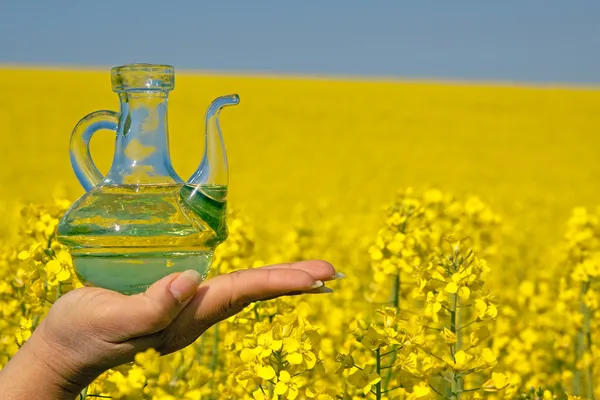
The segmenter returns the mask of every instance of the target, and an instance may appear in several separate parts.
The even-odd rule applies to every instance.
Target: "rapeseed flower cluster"
[[[344,262],[347,280],[331,283],[336,292],[333,296],[294,297],[254,303],[238,314],[216,325],[191,346],[162,358],[152,349],[137,355],[133,363],[107,371],[82,393],[82,397],[104,396],[116,399],[317,399],[322,400],[371,398],[379,400],[479,399],[487,396],[497,399],[532,399],[593,398],[597,378],[593,355],[596,350],[597,323],[600,232],[598,215],[584,209],[576,209],[567,225],[563,256],[555,268],[557,282],[524,280],[517,285],[518,297],[509,296],[494,281],[506,241],[501,218],[477,197],[460,197],[434,189],[421,191],[405,190],[383,212],[381,228],[374,238],[361,238],[360,231],[343,231],[343,219],[325,220],[329,205],[313,210],[298,208],[292,228],[281,236],[280,246],[260,248],[255,227],[236,210],[228,212],[229,238],[215,253],[212,275],[279,261],[313,258],[322,251],[335,263]],[[81,286],[68,253],[53,237],[59,218],[71,203],[62,198],[45,205],[28,204],[20,209],[18,233],[4,243],[0,259],[1,273],[0,365],[4,365],[26,341],[58,297]]]

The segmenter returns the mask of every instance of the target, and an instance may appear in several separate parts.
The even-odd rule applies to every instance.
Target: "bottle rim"
[[[118,66],[111,69],[111,78],[112,88],[114,92],[131,91],[148,91],[152,90],[169,91],[174,89],[175,82],[174,69],[171,65],[161,64],[136,63]]]

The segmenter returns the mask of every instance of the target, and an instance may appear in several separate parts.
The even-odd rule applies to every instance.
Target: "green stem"
[[[459,331],[468,327],[480,321],[477,320],[474,320],[461,326],[456,330]]]
[[[381,363],[380,348],[378,347],[376,351],[376,371],[379,376],[380,376],[381,370]],[[382,391],[381,384],[381,379],[376,385],[376,398],[377,400],[381,400]]]
[[[457,311],[458,300],[458,296],[456,293],[452,295],[452,302],[450,312],[450,331],[457,336],[457,342],[451,345],[451,354],[454,362],[456,362],[455,357],[458,348],[459,338],[460,333],[458,332],[457,327],[458,312]],[[462,385],[462,377],[454,371],[452,375],[452,379],[451,390],[452,390],[451,397],[452,400],[459,400],[460,393],[460,389]]]
[[[219,331],[219,323],[215,324],[213,329],[214,333],[212,347],[212,351],[211,358],[210,367],[212,374],[210,385],[211,391],[213,388],[216,380],[214,375],[216,370],[218,359],[218,353]]]
[[[272,353],[272,354],[275,359],[274,361],[276,361],[276,365],[274,365],[276,371],[276,375],[279,376],[280,372],[284,370],[285,368],[283,361],[282,355],[282,351],[280,350]],[[272,381],[270,381],[269,386],[269,398],[273,398],[275,385]],[[271,360],[271,363],[273,363],[273,360]]]
[[[573,383],[572,388],[573,396],[581,396],[582,390],[582,383],[583,377],[581,372],[577,366],[578,361],[582,358],[583,354],[584,341],[583,338],[583,333],[579,328],[578,330],[575,339],[574,349],[575,353],[575,360],[573,366]]]
[[[456,331],[455,333],[456,337],[455,352],[458,350],[463,349],[463,339],[462,330],[471,324],[463,324],[462,320],[464,317],[464,313],[459,312],[459,304],[460,300],[457,294],[454,295],[455,305],[455,327]],[[464,380],[460,379],[458,382],[457,392],[462,392],[464,388]]]
[[[400,309],[400,270],[394,277],[392,297],[392,303],[394,307],[398,310]],[[392,368],[389,368],[386,374],[384,385],[384,389],[388,389],[389,385],[392,375]],[[394,365],[397,355],[394,351],[389,365]]]
[[[393,388],[386,390],[383,391],[382,394],[386,394],[395,390],[402,388],[404,388],[404,385],[400,385],[398,386],[397,386]]]
[[[196,351],[196,359],[200,364],[204,363],[204,361],[202,358],[206,353],[205,354],[206,340],[206,336],[208,335],[202,335],[200,338],[199,346],[199,350]]]
[[[583,326],[584,352],[588,351],[592,357],[591,319],[591,311],[585,303],[585,296],[588,291],[590,286],[590,282],[583,282],[581,297],[581,311],[583,315]],[[586,380],[587,398],[591,400],[595,400],[593,378],[593,364],[591,361],[585,370]]]
[[[572,388],[574,396],[582,396],[584,381],[583,371],[580,370],[577,365],[584,355],[586,346],[585,339],[585,320],[582,326],[578,328],[575,339],[575,361],[573,367],[574,371],[573,388]],[[586,308],[584,300],[585,293],[587,292],[588,284],[587,282],[583,282],[581,286],[579,300],[579,305],[580,311],[584,317]]]
[[[479,388],[464,389],[463,392],[470,392],[479,391],[483,389],[482,387],[477,387]]]
[[[211,398],[213,398],[214,392],[214,383],[216,380],[214,375],[216,370],[218,359],[218,352],[219,330],[219,323],[215,323],[213,330],[214,334],[213,338],[211,360],[210,364],[211,374],[211,379],[209,385],[211,392]],[[220,265],[218,265],[215,271],[218,276],[220,273]],[[204,345],[204,343],[201,344]]]
[[[253,306],[254,310],[253,309],[255,317],[255,318],[257,322],[260,322],[260,318],[258,310],[259,304],[260,303],[255,303],[254,308]]]
[[[382,358],[386,356],[394,353],[398,351],[399,350],[401,350],[401,348],[397,348],[395,344],[393,350],[391,350],[387,352],[381,354],[381,356]]]
[[[398,271],[394,278],[393,287],[393,292],[392,297],[393,295],[392,302],[394,307],[399,310],[400,304],[400,271]]]
[[[280,372],[285,369],[285,366],[283,364],[283,360],[281,350],[278,351],[274,353],[276,357],[277,361],[277,374],[279,375]]]
[[[436,389],[435,387],[430,384],[427,385],[438,395],[442,397],[444,397],[441,392]]]

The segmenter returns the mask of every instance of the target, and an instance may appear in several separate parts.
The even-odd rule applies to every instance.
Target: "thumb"
[[[123,306],[127,309],[126,313],[121,312],[123,318],[128,319],[126,324],[129,329],[126,330],[127,339],[135,337],[153,334],[166,328],[181,311],[191,300],[203,279],[202,275],[193,269],[180,273],[175,273],[167,276],[156,282],[143,293],[131,296]]]

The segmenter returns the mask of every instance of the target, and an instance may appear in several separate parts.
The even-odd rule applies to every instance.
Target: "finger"
[[[191,300],[195,294],[198,286],[202,281],[202,276],[194,270],[189,270],[182,273],[175,273],[167,276],[156,282],[143,293],[131,296],[124,296],[119,298],[117,307],[110,307],[116,312],[113,321],[120,321],[119,325],[123,335],[122,339],[127,340],[131,338],[152,334],[166,328]]]
[[[240,311],[250,303],[262,299],[282,296],[290,292],[309,290],[323,286],[323,282],[315,279],[307,271],[291,268],[260,268],[240,271],[229,274],[217,276],[201,285],[193,299],[175,319],[160,338],[160,350],[163,354],[178,350],[190,344],[213,324],[229,317]]]
[[[301,295],[310,294],[327,294],[332,293],[335,291],[334,290],[330,288],[325,286],[321,286],[316,288],[307,290],[290,292],[285,294],[286,297],[293,297]],[[261,300],[261,301],[265,301],[272,300],[278,297],[281,297],[281,295],[276,295],[278,296],[273,296],[262,299]]]
[[[316,280],[327,281],[343,277],[343,274],[337,273],[334,267],[329,262],[321,260],[309,260],[305,261],[277,264],[261,267],[258,269],[286,269],[284,268],[299,269],[308,272]]]

